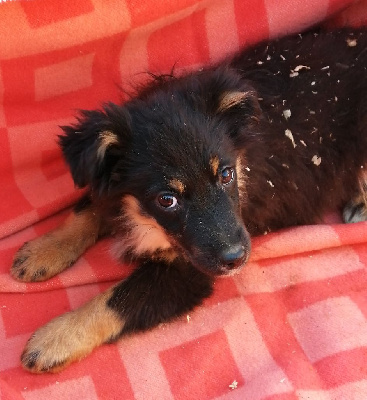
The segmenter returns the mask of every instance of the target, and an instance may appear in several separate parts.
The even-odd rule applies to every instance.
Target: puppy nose
[[[220,257],[223,264],[229,269],[234,269],[241,265],[245,261],[246,251],[245,253],[245,248],[242,244],[238,244],[225,249],[221,252]]]

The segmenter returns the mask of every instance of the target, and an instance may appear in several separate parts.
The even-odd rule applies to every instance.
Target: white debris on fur
[[[303,65],[300,65],[296,66],[292,71],[291,69],[290,77],[295,77],[299,75],[299,71],[303,70],[304,69],[309,70],[310,68],[310,67]]]
[[[273,181],[267,180],[268,184],[272,187],[274,187],[274,184],[271,182]]]
[[[290,118],[291,116],[291,110],[289,109],[287,109],[283,111],[283,115],[286,120]]]
[[[291,140],[294,148],[296,147],[296,142],[295,144],[294,138],[292,132],[288,129],[285,130],[285,135]]]
[[[348,38],[346,41],[348,46],[350,47],[354,47],[357,46],[357,39]]]
[[[321,157],[319,157],[316,155],[315,154],[312,158],[312,162],[317,166],[319,166],[321,163]]]

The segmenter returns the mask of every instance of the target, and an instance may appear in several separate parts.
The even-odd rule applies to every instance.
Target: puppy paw
[[[343,219],[345,223],[353,223],[365,221],[367,220],[367,208],[365,203],[363,202],[358,202],[351,200],[345,207],[343,211]]]
[[[64,368],[73,361],[85,355],[80,347],[80,338],[74,336],[71,330],[72,327],[68,324],[69,314],[65,314],[36,331],[29,340],[21,356],[21,361],[22,365],[25,369],[34,373],[53,372],[58,372]]]
[[[124,321],[119,314],[110,308],[107,304],[112,294],[112,288],[107,291],[99,295],[83,306],[54,319],[47,324],[36,331],[28,341],[21,357],[22,366],[27,370],[34,373],[57,372],[63,369],[72,362],[82,359],[93,351],[93,349],[105,343],[110,343],[116,340],[120,335],[124,325]]]
[[[23,367],[27,370],[34,373],[39,373],[50,372],[54,373],[58,372],[66,367],[70,363],[66,360],[60,360],[58,356],[57,359],[51,355],[49,357],[40,350],[30,350],[26,350],[22,353],[21,360]]]
[[[70,266],[75,262],[72,252],[68,251],[62,243],[61,243],[51,235],[45,235],[41,237],[26,243],[19,249],[14,258],[13,264],[11,268],[11,274],[15,279],[26,282],[30,282],[43,281],[48,279]]]

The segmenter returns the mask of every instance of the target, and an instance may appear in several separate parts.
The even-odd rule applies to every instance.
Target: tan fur
[[[216,155],[210,159],[210,163],[211,169],[213,173],[214,176],[217,176],[219,166],[220,162],[218,156]]]
[[[113,339],[118,337],[124,325],[124,321],[119,318],[118,314],[108,307],[107,303],[112,294],[113,287],[93,299],[81,307],[54,319],[47,324],[36,331],[29,340],[24,350],[22,357],[22,363],[25,368],[33,372],[39,373],[44,372],[57,372],[63,369],[69,364],[74,361],[79,360],[91,353],[94,348]]]
[[[113,145],[118,145],[119,143],[118,138],[114,133],[109,131],[105,131],[100,134],[100,144],[97,153],[98,158],[103,159],[105,155],[107,148]]]
[[[72,213],[60,227],[46,234],[27,243],[21,247],[15,255],[11,273],[14,278],[23,281],[43,281],[59,273],[74,263],[85,251],[89,247],[94,244],[98,237],[100,222],[100,216],[91,210],[87,210],[77,214]]]
[[[153,253],[157,250],[165,250],[171,247],[169,240],[162,227],[158,224],[156,220],[149,216],[142,214],[139,202],[133,195],[128,195],[123,198],[124,208],[124,215],[121,217],[128,226],[129,232],[118,240],[112,249],[115,255],[119,257],[130,250],[135,254],[138,255],[146,253]]]
[[[250,92],[239,92],[237,91],[233,92],[225,92],[221,99],[218,108],[218,112],[222,112],[238,104],[239,104],[247,97],[252,93]]]
[[[237,183],[239,191],[240,196],[242,195],[245,189],[246,185],[246,176],[243,170],[242,160],[239,156],[236,161],[236,165],[235,167],[236,171]]]
[[[168,248],[170,249],[163,250],[159,250],[152,255],[152,259],[157,260],[163,260],[169,263],[173,262],[178,256],[177,252],[172,248]]]
[[[173,179],[169,181],[169,186],[174,190],[181,195],[184,193],[185,189],[185,185],[180,180],[176,179]]]

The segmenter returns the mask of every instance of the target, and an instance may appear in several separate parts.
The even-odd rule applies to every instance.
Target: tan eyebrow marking
[[[100,142],[97,152],[98,157],[102,159],[105,155],[105,153],[108,147],[114,145],[118,145],[119,143],[117,135],[110,131],[103,131],[105,132],[101,132],[99,136]]]
[[[184,194],[183,193],[185,189],[185,185],[180,180],[176,179],[173,179],[169,181],[169,186],[180,194]]]
[[[235,91],[233,92],[225,92],[220,101],[220,103],[218,107],[218,112],[222,112],[243,102],[245,98],[252,94],[249,91],[245,92]]]
[[[210,164],[212,171],[214,175],[215,176],[216,176],[218,171],[219,165],[219,159],[217,155],[210,159]]]

